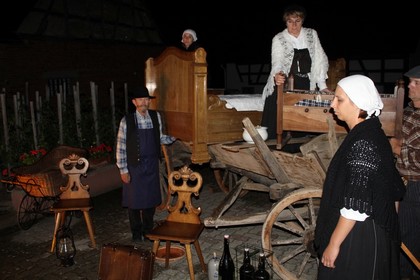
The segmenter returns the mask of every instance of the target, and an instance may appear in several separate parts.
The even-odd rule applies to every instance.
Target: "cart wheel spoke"
[[[54,202],[58,200],[54,197],[44,197],[44,198],[39,200],[40,203],[39,208],[39,212],[42,213],[43,216],[50,216],[54,214],[50,211],[50,210],[54,203]]]
[[[291,212],[296,218],[305,229],[308,229],[309,227],[309,225],[308,224],[300,214],[301,213],[298,213],[292,205],[289,205],[288,208]]]
[[[287,252],[288,253],[284,255],[282,259],[279,260],[280,263],[283,264],[290,260],[291,259],[297,256],[303,252],[305,251],[305,249],[304,245],[299,245],[301,246],[298,246],[292,250]]]
[[[277,222],[274,223],[274,226],[288,231],[291,232],[295,233],[296,235],[303,236],[304,232],[304,230],[301,226],[294,222],[293,222],[290,221],[285,223]]]
[[[320,198],[322,194],[322,190],[317,188],[304,188],[292,192],[288,194],[275,204],[270,211],[263,225],[262,234],[262,241],[263,249],[274,252],[272,258],[269,258],[274,271],[281,279],[288,279],[292,280],[301,279],[308,279],[308,270],[317,269],[316,255],[313,248],[313,244],[315,225]]]
[[[33,197],[27,194],[22,198],[22,199],[17,212],[17,219],[19,227],[23,230],[27,230],[35,223],[39,209],[40,201],[39,203],[39,198]]]
[[[272,242],[272,246],[279,246],[295,244],[302,244],[304,240],[303,237],[291,237],[289,238],[281,238],[276,241],[273,240]]]
[[[306,265],[307,265],[311,258],[311,254],[309,253],[305,253],[305,255],[302,261],[299,269],[298,272],[297,276],[300,277],[301,277],[302,274],[304,270]]]

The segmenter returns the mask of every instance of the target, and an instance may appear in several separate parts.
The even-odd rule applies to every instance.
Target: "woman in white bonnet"
[[[336,116],[347,124],[349,132],[332,159],[328,169],[323,189],[323,193],[315,231],[315,246],[317,250],[319,259],[318,280],[329,279],[378,279],[382,280],[393,279],[400,280],[399,267],[400,239],[398,219],[396,208],[405,191],[405,187],[395,166],[393,154],[389,141],[382,128],[379,118],[383,105],[379,94],[372,80],[362,75],[353,75],[339,81],[331,106]]]
[[[196,33],[193,29],[187,29],[183,31],[182,35],[180,48],[187,51],[195,51],[198,47],[199,49],[199,45],[197,41],[198,39]]]

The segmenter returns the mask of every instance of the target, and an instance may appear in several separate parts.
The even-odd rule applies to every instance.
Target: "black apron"
[[[143,209],[157,207],[161,202],[161,198],[159,174],[159,156],[157,153],[158,150],[156,145],[160,144],[155,142],[154,128],[150,129],[137,129],[137,135],[140,146],[140,163],[136,166],[128,166],[128,168],[131,179],[130,184],[123,184],[123,189],[122,206],[132,209]]]

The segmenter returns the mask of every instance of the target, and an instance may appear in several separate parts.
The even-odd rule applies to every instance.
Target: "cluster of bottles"
[[[222,256],[219,261],[215,252],[212,258],[208,263],[208,280],[235,280],[235,265],[230,253],[229,242],[229,235],[224,235],[224,247],[223,251]],[[250,255],[249,248],[244,248],[243,259],[243,263],[239,269],[239,280],[266,280],[270,279],[270,275],[265,267],[266,258],[264,253],[259,253],[258,267],[256,271],[253,265],[252,266]]]

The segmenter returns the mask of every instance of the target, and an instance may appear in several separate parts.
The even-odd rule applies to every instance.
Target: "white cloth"
[[[342,79],[338,82],[338,86],[340,86],[355,105],[368,113],[368,118],[373,115],[379,116],[383,107],[383,103],[379,94],[372,80],[366,76],[357,74],[346,77]]]
[[[234,108],[238,111],[263,111],[264,104],[264,100],[261,98],[261,94],[238,94],[236,95],[219,95],[219,99],[226,101],[226,108],[230,109]]]
[[[287,38],[286,38],[293,46],[293,48],[299,49],[303,49],[307,48],[307,45],[304,34],[303,32],[300,33],[298,37],[296,37],[287,32]]]
[[[342,208],[340,211],[341,216],[351,220],[362,221],[364,221],[370,216],[365,213],[361,213],[358,211],[352,209]]]

